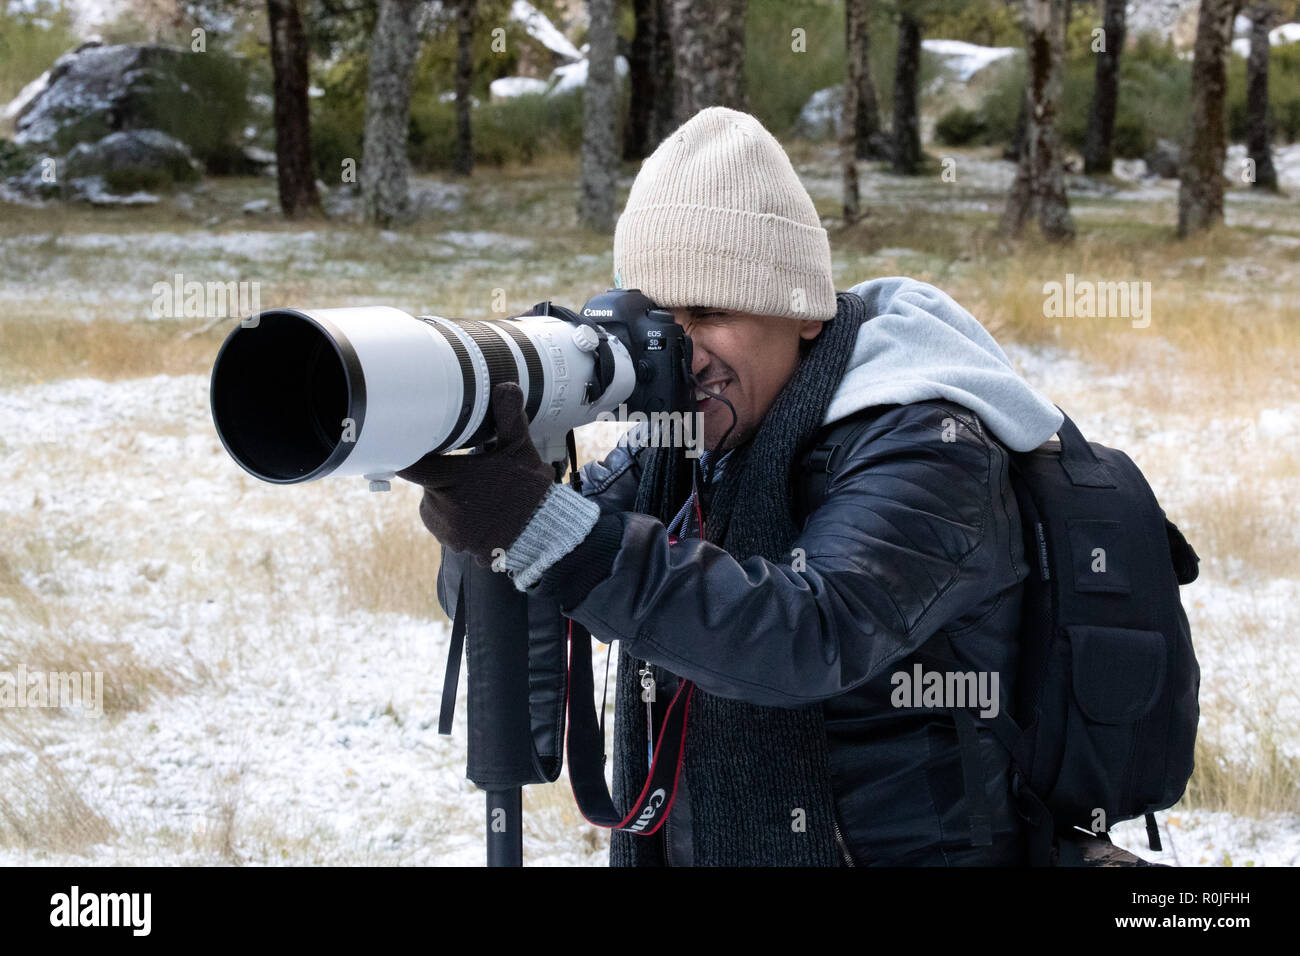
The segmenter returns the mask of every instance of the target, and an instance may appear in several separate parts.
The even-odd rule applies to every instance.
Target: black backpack
[[[1112,824],[1145,815],[1150,849],[1161,849],[1153,812],[1171,807],[1181,798],[1193,769],[1200,674],[1178,588],[1197,578],[1199,557],[1162,510],[1141,471],[1125,453],[1087,440],[1066,415],[1057,436],[1031,452],[1010,452],[1012,485],[1021,515],[1029,573],[1025,582],[1015,700],[986,723],[1013,757],[1013,789],[1029,835],[1028,862],[1033,865],[1078,865],[1079,828],[1103,836]],[[970,711],[955,712],[966,790],[984,779]],[[833,434],[808,454],[819,494],[833,470],[838,443]],[[957,658],[942,631],[917,654],[952,666]],[[970,797],[972,820],[986,819],[987,795],[980,789]]]
[[[1017,699],[1011,703],[1018,722],[1004,714],[993,721],[993,730],[1012,753],[1019,775],[1016,785],[1031,826],[1031,863],[1050,861],[1052,833],[1076,828],[1104,833],[1114,823],[1145,815],[1150,849],[1161,849],[1153,812],[1173,806],[1181,798],[1191,775],[1199,712],[1200,673],[1178,587],[1197,578],[1199,557],[1161,508],[1141,471],[1125,453],[1087,441],[1067,414],[1058,431],[1059,440],[1025,453],[1012,453],[1012,484],[1020,509],[1030,572],[1025,589]]]

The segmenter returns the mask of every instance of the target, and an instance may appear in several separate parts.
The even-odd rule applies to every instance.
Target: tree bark
[[[616,96],[614,0],[586,0],[590,23],[589,30],[588,77],[583,92],[583,139],[581,169],[581,189],[578,212],[581,222],[589,228],[602,232],[612,232],[614,217],[614,197],[618,163],[616,148]]]
[[[473,154],[470,93],[473,74],[472,46],[473,28],[477,5],[476,0],[456,0],[457,57],[455,79],[455,95],[457,136],[453,160],[453,172],[459,175],[470,176],[473,168]]]
[[[1084,148],[1084,172],[1088,174],[1109,174],[1113,166],[1113,136],[1119,91],[1120,64],[1126,33],[1126,0],[1105,0],[1103,20],[1103,33],[1104,49],[1097,53],[1094,87]]]
[[[675,118],[680,125],[705,107],[718,105],[744,111],[748,109],[744,78],[744,34],[747,0],[720,0],[716,6],[707,6],[695,0],[671,0],[674,62]]]
[[[652,135],[646,151],[651,151],[676,128],[676,98],[675,71],[671,0],[652,0],[655,10],[654,53],[656,86],[651,119]]]
[[[1183,148],[1178,205],[1177,235],[1184,237],[1223,222],[1224,188],[1223,170],[1226,148],[1225,106],[1227,87],[1227,61],[1233,23],[1239,4],[1236,0],[1202,0],[1198,19],[1192,75],[1192,99],[1188,134]]]
[[[622,159],[633,161],[645,158],[651,150],[651,140],[653,136],[653,116],[656,93],[656,65],[655,61],[658,0],[633,0],[634,32],[629,51],[629,72],[630,100],[627,120],[624,129]]]
[[[846,47],[848,63],[848,74],[846,84],[846,101],[849,94],[854,97],[855,105],[853,112],[844,112],[845,119],[854,125],[855,154],[858,159],[878,158],[872,140],[881,130],[878,100],[870,68],[870,37],[869,30],[870,0],[845,0],[846,20]]]
[[[1248,12],[1252,23],[1250,51],[1247,62],[1247,90],[1246,94],[1248,154],[1254,165],[1252,187],[1274,192],[1278,191],[1278,179],[1271,152],[1272,135],[1268,89],[1270,49],[1269,32],[1274,23],[1277,11],[1271,3],[1258,3]]]
[[[363,160],[360,181],[365,221],[382,226],[397,224],[409,219],[411,210],[409,187],[410,166],[408,152],[409,120],[412,73],[419,50],[423,0],[380,0],[376,25],[371,47],[366,105]]]
[[[858,45],[864,33],[860,26],[860,19],[864,14],[865,0],[845,0],[847,65],[840,127],[839,146],[843,193],[843,218],[846,225],[852,225],[860,219],[860,198],[857,168],[857,138],[861,91],[858,74],[861,67],[861,50]]]
[[[1000,231],[1007,235],[1019,235],[1030,216],[1037,218],[1042,235],[1051,242],[1067,241],[1075,235],[1075,227],[1069,209],[1056,124],[1062,92],[1062,61],[1064,53],[1066,0],[1024,0],[1023,13],[1027,50],[1026,127],[1025,146],[1000,224]]]
[[[893,170],[897,173],[912,175],[918,173],[922,155],[920,133],[919,108],[919,83],[921,44],[921,30],[919,20],[909,12],[901,12],[899,21],[898,44],[894,76],[893,113]]]
[[[307,42],[296,0],[267,0],[268,22],[271,41],[278,189],[281,208],[286,217],[294,218],[319,212],[320,204],[311,154]]]

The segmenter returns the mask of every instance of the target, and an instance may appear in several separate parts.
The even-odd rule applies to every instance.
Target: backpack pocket
[[[1133,802],[1144,803],[1159,796],[1164,769],[1163,763],[1144,760],[1139,754],[1141,723],[1155,709],[1165,690],[1168,646],[1163,634],[1153,631],[1090,625],[1070,625],[1065,628],[1069,653],[1060,653],[1057,662],[1068,667],[1072,700],[1065,706],[1065,748],[1070,757],[1062,764],[1052,799],[1067,809],[1070,823],[1090,828],[1098,821],[1106,830],[1114,822],[1131,817]],[[1099,809],[1105,816],[1099,822],[1095,817]]]

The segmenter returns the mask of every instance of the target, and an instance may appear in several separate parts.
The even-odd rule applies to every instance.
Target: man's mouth
[[[697,407],[705,402],[712,400],[713,396],[708,394],[704,389],[707,389],[713,393],[720,394],[724,393],[726,388],[731,384],[730,380],[721,380],[717,382],[704,383],[696,390],[695,397],[697,403]]]

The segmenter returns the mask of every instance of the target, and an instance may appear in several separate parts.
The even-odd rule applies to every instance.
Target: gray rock
[[[359,220],[361,212],[360,193],[358,186],[353,183],[348,183],[322,196],[322,208],[328,217],[347,220]]]
[[[420,180],[410,180],[410,195],[413,217],[417,219],[434,217],[439,214],[457,211],[461,207],[466,189],[463,184]]]
[[[268,214],[271,210],[271,202],[267,199],[258,199],[246,203],[241,207],[242,211],[245,215],[263,215]]]
[[[102,176],[89,176],[71,179],[68,183],[66,198],[78,201],[88,202],[96,206],[130,206],[158,204],[160,197],[152,193],[142,190],[128,192],[118,191],[111,187]]]
[[[1181,153],[1181,147],[1176,143],[1162,138],[1157,141],[1144,157],[1148,173],[1162,178],[1171,179],[1178,178]]]
[[[61,56],[43,78],[45,82],[10,105],[16,109],[14,142],[40,155],[64,155],[80,143],[96,143],[111,133],[135,130],[157,130],[183,142],[214,173],[258,172],[266,166],[241,153],[240,144],[244,142],[243,117],[247,110],[245,68],[239,57],[216,52],[197,54],[178,47],[141,44],[95,45],[84,45]]]
[[[812,94],[802,108],[793,130],[795,135],[813,141],[818,141],[837,138],[840,132],[843,108],[843,84],[837,85],[819,90]]]
[[[835,85],[815,92],[804,105],[794,126],[794,135],[813,141],[838,140],[842,127],[843,97],[843,85]],[[893,144],[888,132],[878,131],[868,137],[867,152],[868,158],[887,161],[892,155]]]
[[[197,180],[202,175],[202,168],[183,143],[157,130],[129,130],[109,134],[92,144],[79,144],[70,151],[65,160],[67,178],[102,177],[109,190],[119,194],[133,192],[142,187],[151,189],[162,188]]]
[[[167,47],[141,45],[82,46],[60,57],[51,69],[48,85],[22,109],[17,117],[15,143],[46,152],[63,152],[80,142],[98,140],[108,133],[137,125],[133,120],[149,96],[174,82],[174,72],[184,51]],[[195,108],[201,106],[196,97]]]

